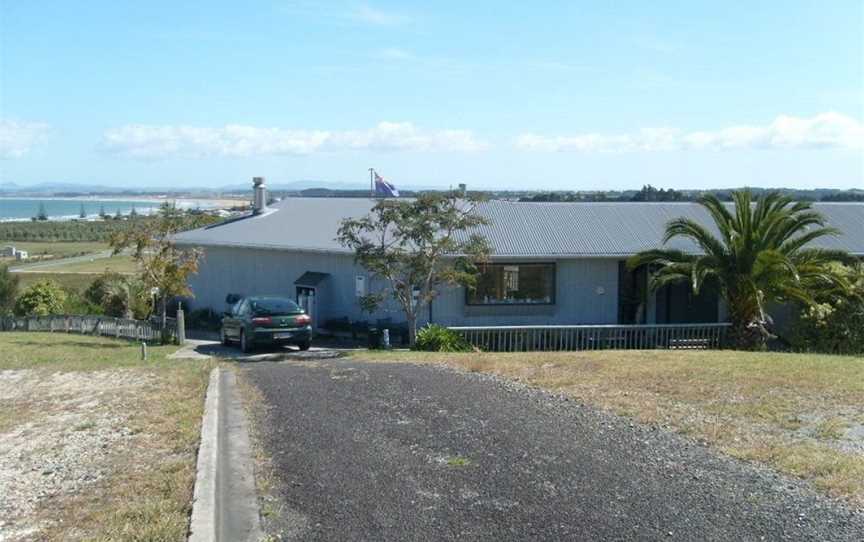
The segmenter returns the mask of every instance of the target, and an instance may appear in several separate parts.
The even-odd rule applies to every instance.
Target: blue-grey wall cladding
[[[228,247],[206,247],[198,272],[189,282],[195,295],[192,308],[208,307],[221,312],[225,306],[224,300],[227,293],[256,294],[295,295],[295,280],[308,271],[329,273],[318,289],[319,322],[334,318],[348,317],[352,320],[372,320],[389,317],[396,321],[404,320],[400,310],[392,303],[373,315],[360,311],[355,289],[355,276],[367,276],[367,291],[373,291],[381,286],[380,282],[370,279],[364,269],[356,265],[350,255],[340,254]],[[553,305],[516,305],[466,306],[464,288],[443,287],[442,294],[432,305],[432,321],[448,325],[538,325],[561,324],[615,324],[617,319],[617,260],[589,258],[556,261],[556,299]],[[420,320],[426,322],[429,313],[423,313]]]
[[[319,324],[330,318],[348,317],[352,320],[371,320],[389,317],[398,318],[400,313],[393,306],[387,306],[373,315],[361,312],[355,291],[355,276],[368,274],[353,262],[353,256],[340,254],[258,249],[233,247],[206,247],[197,273],[190,280],[190,286],[195,296],[191,303],[193,308],[210,308],[219,312],[225,308],[225,297],[229,292],[247,295],[280,295],[294,298],[296,290],[295,281],[308,271],[330,274],[317,289],[318,296]],[[375,281],[370,281],[367,287],[376,288]]]

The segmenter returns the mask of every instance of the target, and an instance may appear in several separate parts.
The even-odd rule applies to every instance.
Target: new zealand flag
[[[395,186],[384,179],[376,172],[374,172],[375,195],[381,197],[399,197],[399,193]]]

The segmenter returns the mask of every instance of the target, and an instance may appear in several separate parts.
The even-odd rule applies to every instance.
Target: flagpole
[[[374,199],[374,168],[369,168],[370,176],[370,199]]]

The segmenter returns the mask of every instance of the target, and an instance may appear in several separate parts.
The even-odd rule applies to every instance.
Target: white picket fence
[[[58,315],[52,316],[8,317],[0,317],[0,331],[18,331],[72,333],[110,337],[149,342],[160,342],[164,339],[168,342],[176,342],[178,338],[178,323],[176,319],[169,318],[164,333],[160,325],[154,322],[103,316]]]
[[[730,324],[726,323],[702,324],[613,325],[504,326],[449,327],[464,337],[468,343],[484,351],[548,351],[630,349],[721,349]]]

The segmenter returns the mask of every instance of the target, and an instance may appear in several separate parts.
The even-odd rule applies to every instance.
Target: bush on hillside
[[[63,314],[65,310],[65,304],[67,300],[67,294],[58,283],[52,280],[43,280],[35,283],[23,291],[16,301],[14,311],[16,315],[23,316],[41,316]]]
[[[471,345],[458,333],[443,326],[435,324],[429,324],[418,331],[414,348],[415,350],[426,351],[449,352],[462,352],[471,351]]]

